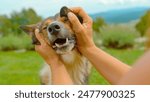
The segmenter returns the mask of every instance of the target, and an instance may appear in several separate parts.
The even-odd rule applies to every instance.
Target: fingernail
[[[88,28],[86,24],[85,23],[81,24],[86,28]]]
[[[69,12],[68,15],[69,18],[73,16],[73,13],[71,12]]]
[[[39,33],[39,29],[36,29],[35,32],[38,33]]]

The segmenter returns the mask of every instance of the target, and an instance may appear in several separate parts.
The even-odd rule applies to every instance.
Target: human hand
[[[52,48],[52,47],[49,46],[44,39],[42,35],[43,34],[40,34],[38,29],[35,30],[35,35],[38,40],[39,40],[40,44],[41,45],[35,45],[35,49],[43,58],[47,63],[47,64],[51,65],[53,63],[57,62],[59,59],[59,57],[56,53]]]
[[[72,12],[69,12],[68,15],[69,21],[71,22],[72,28],[74,31],[77,38],[77,46],[80,52],[84,55],[87,51],[93,47],[95,47],[95,46],[92,35],[93,33],[92,26],[93,22],[91,18],[87,15],[83,9],[79,7],[73,7],[75,8],[71,8]],[[83,19],[83,23],[81,24],[75,14],[76,14],[80,15]]]

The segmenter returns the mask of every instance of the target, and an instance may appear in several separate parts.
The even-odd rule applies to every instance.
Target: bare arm
[[[117,84],[120,79],[130,70],[129,68],[131,67],[127,65],[118,60],[105,52],[100,49],[96,47],[92,47],[94,48],[87,49],[86,53],[85,53],[87,58],[88,58],[98,71],[100,73],[107,79],[107,81],[111,83],[112,84]]]
[[[130,85],[150,85],[150,51],[149,51],[146,53],[134,64],[132,69],[120,80],[118,84],[122,84],[125,85],[123,84]]]
[[[80,8],[72,8],[73,12],[79,14],[83,19],[83,24],[80,23],[77,18],[72,12],[68,13],[68,16],[71,23],[74,31],[76,35],[77,39],[77,46],[79,50],[84,56],[88,58],[98,71],[100,73],[112,84],[117,84],[120,79],[127,73],[130,67],[131,66],[129,66],[125,64],[108,54],[103,51],[95,46],[95,45],[92,38],[92,21],[90,17]]]
[[[35,45],[35,49],[43,58],[47,63],[48,64],[49,64],[51,68],[52,78],[52,84],[56,85],[60,85],[73,84],[73,83],[64,65],[60,59],[59,58],[59,57],[51,47],[47,44],[42,35],[42,33],[41,35],[37,29],[35,32],[35,34],[36,36],[39,41],[40,41],[41,45]]]

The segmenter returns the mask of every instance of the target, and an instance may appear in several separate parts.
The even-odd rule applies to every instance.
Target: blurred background
[[[25,84],[35,85],[39,84],[39,72],[44,62],[42,58],[34,51],[34,47],[31,43],[31,39],[23,32],[19,28],[20,25],[33,24],[38,22],[50,16],[52,16],[59,12],[59,11],[62,6],[75,7],[82,7],[92,18],[94,22],[93,26],[94,34],[93,34],[96,45],[110,54],[115,57],[127,64],[132,65],[144,52],[150,48],[150,0],[0,0],[0,84],[3,85],[10,84],[8,85],[16,84],[20,85]],[[109,84],[102,76],[98,74],[96,70],[93,68],[89,80],[89,84]]]

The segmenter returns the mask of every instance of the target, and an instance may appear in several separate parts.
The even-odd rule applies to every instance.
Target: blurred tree
[[[135,29],[134,28],[134,27],[127,25],[123,25],[119,24],[121,25],[117,24],[119,25],[112,25],[106,26],[101,29],[101,36],[98,38],[96,39],[101,39],[102,41],[102,45],[105,47],[109,48],[122,49],[133,48],[136,43],[135,44],[135,39],[139,37],[139,32]]]
[[[36,14],[36,13],[33,9],[29,8],[30,9],[24,9],[20,12],[15,12],[11,13],[10,17],[4,16],[0,16],[0,33],[4,35],[3,36],[10,34],[12,34],[12,33],[16,35],[20,35],[22,32],[19,28],[20,25],[33,24],[38,22],[42,20],[42,18]]]
[[[100,32],[100,27],[104,26],[105,25],[107,24],[105,23],[104,19],[99,17],[100,18],[96,18],[96,19],[93,23],[93,30],[97,32]]]
[[[6,15],[2,15],[1,17],[0,15],[0,34],[4,34],[5,32],[9,32],[10,31],[10,27],[11,23],[9,19]],[[5,26],[6,25],[8,26]]]
[[[141,17],[140,21],[137,23],[136,28],[140,33],[142,37],[143,36],[144,36],[146,32],[146,31],[150,26],[150,11],[149,9],[145,15]]]

